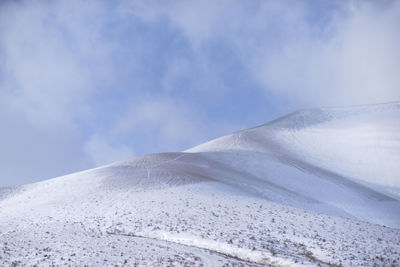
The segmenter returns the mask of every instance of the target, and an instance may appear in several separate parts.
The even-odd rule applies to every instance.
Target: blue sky
[[[183,150],[213,138],[241,129],[261,124],[299,108],[388,102],[400,99],[400,32],[400,6],[399,1],[149,1],[38,1],[3,1],[0,5],[0,124],[0,186],[29,183],[148,153]]]

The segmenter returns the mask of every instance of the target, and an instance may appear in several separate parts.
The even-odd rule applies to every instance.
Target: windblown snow
[[[308,265],[334,266],[365,265],[398,266],[400,261],[400,103],[383,104],[342,108],[324,108],[299,111],[263,125],[221,137],[183,152],[153,154],[33,184],[0,190],[0,265],[129,266],[135,265],[156,266],[183,265],[204,266],[285,266]]]

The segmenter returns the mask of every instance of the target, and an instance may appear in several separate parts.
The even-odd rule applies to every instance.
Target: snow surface
[[[219,138],[183,152],[165,153],[148,155],[90,170],[14,188],[0,188],[0,265],[11,265],[120,266],[124,265],[165,266],[175,265],[214,266],[258,266],[262,265],[281,266],[313,265],[398,266],[400,262],[400,102],[380,105],[307,110],[296,112],[270,123]]]
[[[232,167],[249,174],[244,186],[253,187],[262,192],[267,191],[266,195],[271,198],[270,190],[271,186],[277,186],[281,189],[308,199],[289,201],[283,191],[280,195],[282,202],[272,197],[274,201],[330,214],[339,215],[400,228],[400,103],[385,104],[344,108],[313,109],[296,112],[267,124],[222,137],[188,150],[188,152],[206,153],[217,161],[232,165]],[[266,187],[261,184],[267,182]],[[277,189],[272,193],[279,193]],[[309,206],[316,204],[314,208]]]

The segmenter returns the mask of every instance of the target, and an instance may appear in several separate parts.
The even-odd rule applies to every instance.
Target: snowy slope
[[[349,217],[355,217],[362,220],[396,227],[400,227],[400,103],[341,108],[314,109],[296,112],[267,124],[219,138],[186,151],[204,154],[220,162],[224,162],[254,178],[246,179],[246,185],[255,187],[259,191],[266,191],[265,195],[270,196],[269,190],[272,184],[310,201],[287,202],[288,198],[284,195],[282,203],[310,209],[310,203],[316,203],[320,206],[317,211]],[[345,213],[336,213],[331,207],[337,208]],[[263,186],[263,181],[269,184]]]
[[[399,176],[400,134],[400,102],[381,105],[300,111],[264,125],[222,137],[183,152],[154,154],[28,185],[0,190],[0,244],[4,245],[0,253],[0,265],[20,264],[25,265],[132,265],[136,263],[143,265],[204,265],[208,266],[237,265],[270,265],[293,266],[302,263],[308,265],[397,265],[400,261],[400,227]]]
[[[189,150],[194,152],[205,151],[215,151],[238,150],[283,153],[282,149],[292,157],[306,161],[310,163],[336,172],[347,177],[377,184],[395,187],[400,187],[400,136],[400,103],[394,103],[344,108],[335,108],[315,109],[299,111],[261,126],[229,135],[209,142]]]

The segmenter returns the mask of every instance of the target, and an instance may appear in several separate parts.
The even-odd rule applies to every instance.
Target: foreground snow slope
[[[138,263],[144,265],[241,265],[294,265],[302,263],[308,265],[397,265],[400,261],[400,221],[399,181],[400,129],[400,103],[382,105],[300,111],[264,125],[225,136],[183,152],[154,154],[33,184],[0,190],[0,244],[4,245],[0,253],[0,265],[20,264],[27,265],[120,265]]]

